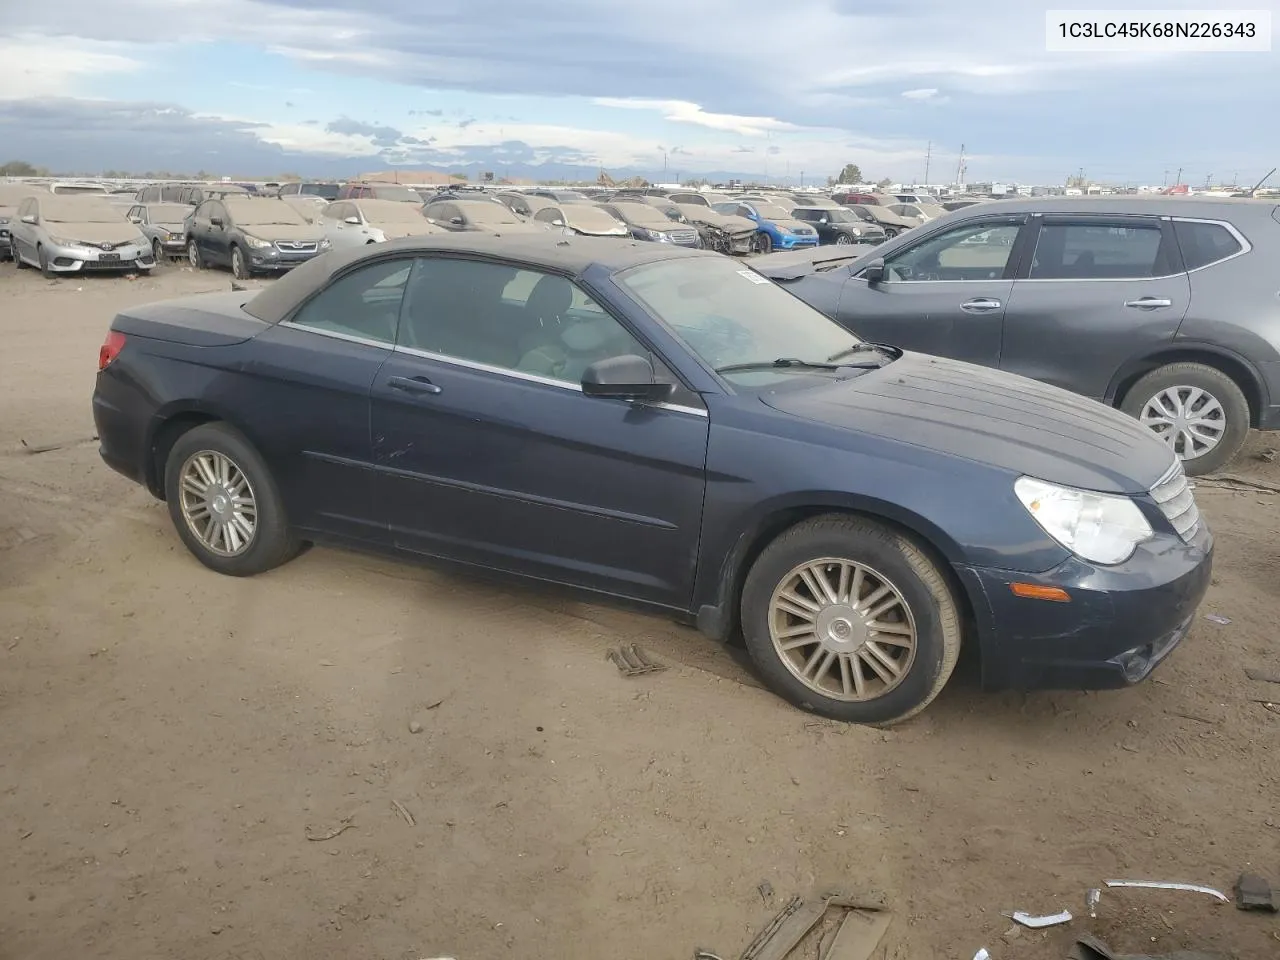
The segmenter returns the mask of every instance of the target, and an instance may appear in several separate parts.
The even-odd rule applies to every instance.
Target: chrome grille
[[[1162,512],[1184,541],[1190,541],[1198,531],[1200,524],[1200,515],[1193,496],[1192,487],[1185,474],[1181,461],[1177,460],[1168,473],[1150,489],[1150,493]]]
[[[317,250],[318,242],[293,241],[276,241],[276,246],[280,251],[299,252],[312,252]]]
[[[691,229],[666,230],[672,242],[676,244],[691,245],[696,243],[697,237],[696,231]]]

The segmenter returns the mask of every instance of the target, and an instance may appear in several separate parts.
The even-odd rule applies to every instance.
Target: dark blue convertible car
[[[719,639],[742,638],[767,684],[800,707],[840,720],[882,724],[923,710],[948,681],[963,643],[976,645],[986,686],[1105,688],[1139,682],[1186,635],[1210,577],[1212,542],[1174,453],[1134,420],[1079,396],[1000,372],[862,341],[737,260],[662,244],[582,238],[455,235],[409,239],[315,258],[263,291],[215,294],[130,309],[115,318],[102,349],[93,407],[105,461],[166,501],[179,534],[196,558],[222,574],[253,575],[289,560],[305,540],[372,545],[567,585],[665,610]]]

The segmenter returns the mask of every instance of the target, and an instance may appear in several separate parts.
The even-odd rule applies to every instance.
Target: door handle
[[[388,383],[389,387],[412,394],[427,394],[434,395],[442,392],[442,388],[425,377],[404,377],[394,376],[389,378]]]
[[[1168,298],[1144,297],[1138,299],[1127,301],[1123,305],[1128,308],[1147,309],[1165,308],[1173,306],[1172,300]]]
[[[968,300],[961,304],[961,309],[970,312],[987,312],[1000,309],[1002,306],[1000,299],[981,297]]]

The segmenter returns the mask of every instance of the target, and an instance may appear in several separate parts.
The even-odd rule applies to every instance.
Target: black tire
[[[773,246],[771,237],[766,233],[761,232],[756,234],[756,241],[755,245],[757,254],[767,255],[772,252]]]
[[[188,239],[187,256],[189,264],[194,270],[200,270],[205,268],[204,260],[194,239]]]
[[[835,244],[838,245],[850,245],[854,242],[852,237],[848,234],[841,232],[836,235]]]
[[[217,422],[200,425],[181,435],[170,450],[165,466],[165,493],[171,519],[184,544],[201,563],[217,572],[233,576],[249,576],[262,573],[286,562],[299,552],[300,542],[289,528],[282,500],[269,470],[259,453],[243,435],[227,424]],[[182,469],[192,457],[205,452],[219,454],[229,459],[247,478],[256,506],[255,530],[244,551],[233,556],[220,555],[209,548],[196,534],[184,515],[181,496]]]
[[[28,265],[20,257],[16,243],[11,238],[10,245],[10,253],[13,259],[15,270],[21,270],[26,269]]]
[[[890,227],[885,227],[884,231],[886,240],[891,240],[898,236],[899,231],[897,229]]]
[[[157,267],[166,261],[166,256],[161,242],[157,239],[153,239],[152,244],[153,259]]]
[[[42,246],[37,246],[37,258],[40,270],[43,276],[47,279],[57,279],[57,273],[51,268],[46,254]]]
[[[230,260],[232,273],[235,278],[241,280],[246,280],[251,279],[252,273],[248,266],[248,263],[242,250],[238,245],[232,244],[230,251]]]
[[[748,573],[741,597],[741,622],[747,650],[768,687],[801,709],[839,721],[864,724],[888,725],[906,720],[924,709],[942,690],[955,668],[961,646],[961,625],[955,598],[941,570],[913,541],[873,520],[845,515],[827,515],[805,521],[785,531],[762,552]],[[794,674],[775,645],[770,627],[770,610],[774,595],[799,565],[826,558],[835,558],[864,565],[896,588],[914,621],[916,646],[913,658],[896,684],[878,696],[862,700],[846,700],[823,695]]]
[[[1239,385],[1228,375],[1208,365],[1192,362],[1179,362],[1160,367],[1140,379],[1128,390],[1119,406],[1123,412],[1140,420],[1147,404],[1164,391],[1184,387],[1202,390],[1218,403],[1222,412],[1223,429],[1217,444],[1199,456],[1188,458],[1176,447],[1186,473],[1192,477],[1208,474],[1226,465],[1237,455],[1247,436],[1251,418],[1249,404]]]

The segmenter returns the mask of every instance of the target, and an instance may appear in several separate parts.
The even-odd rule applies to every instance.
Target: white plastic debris
[[[1090,918],[1096,919],[1097,915],[1097,909],[1100,902],[1101,892],[1100,888],[1091,888],[1087,893],[1086,902]]]
[[[980,948],[974,956],[973,960],[991,960],[989,952],[986,948]]]
[[[1229,898],[1222,892],[1207,886],[1175,882],[1136,880],[1106,880],[1105,885],[1110,888],[1139,888],[1173,890],[1202,893],[1211,896],[1224,903],[1230,903]]]
[[[1011,913],[1006,915],[1019,925],[1032,929],[1039,929],[1070,922],[1073,918],[1069,911],[1064,910],[1056,914],[1038,916],[1019,911]]]
[[[1228,625],[1232,623],[1231,619],[1219,614],[1209,614],[1204,617],[1208,621],[1220,625]]]

